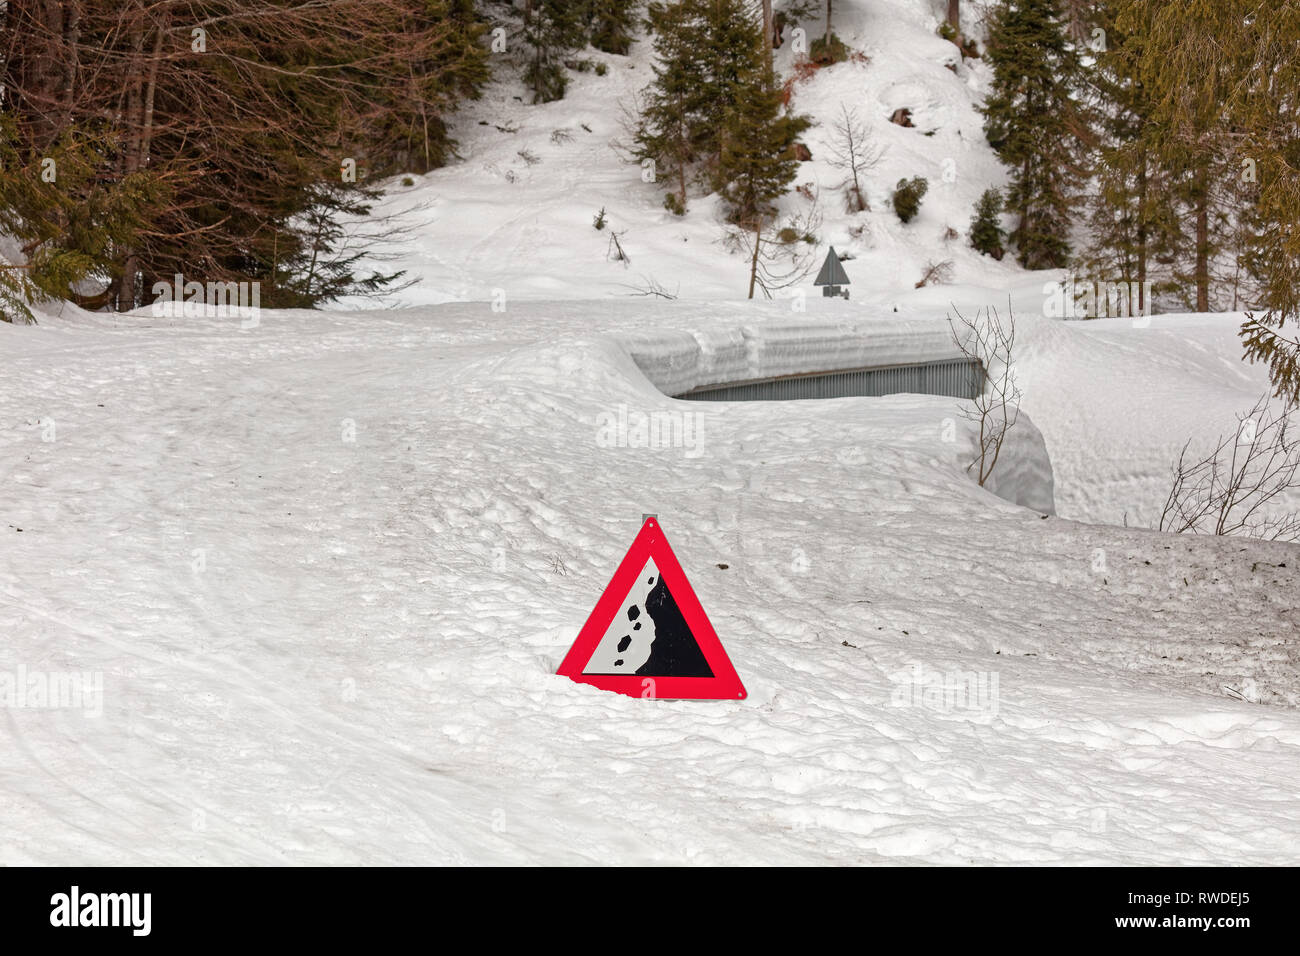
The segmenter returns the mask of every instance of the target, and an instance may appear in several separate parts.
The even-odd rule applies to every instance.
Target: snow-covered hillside
[[[645,288],[650,277],[686,298],[737,299],[747,294],[748,264],[723,246],[724,223],[715,197],[697,197],[683,219],[663,209],[664,186],[642,182],[641,169],[617,148],[629,142],[624,115],[652,74],[653,51],[650,39],[641,39],[626,58],[588,50],[583,56],[608,67],[607,75],[573,72],[565,99],[535,107],[507,68],[480,101],[454,119],[462,160],[404,185],[399,177],[378,213],[403,213],[415,236],[394,247],[395,265],[422,281],[387,300],[402,305],[490,299],[498,289],[511,299],[611,298]],[[817,123],[803,138],[814,159],[801,165],[795,185],[810,185],[824,221],[818,235],[822,256],[829,246],[856,259],[845,263],[855,302],[887,301],[920,279],[928,263],[952,260],[954,281],[993,285],[1021,273],[1016,266],[980,256],[968,247],[966,235],[975,201],[984,189],[1004,182],[1004,173],[984,136],[978,105],[989,71],[977,58],[963,61],[956,46],[936,35],[940,12],[927,0],[845,0],[834,5],[835,32],[868,62],[856,59],[825,68],[795,86],[793,107]],[[850,215],[844,211],[843,172],[828,164],[833,127],[843,105],[855,111],[884,155],[868,176],[869,212]],[[926,177],[930,185],[916,220],[902,225],[888,201],[899,178]],[[775,63],[788,78],[796,58],[791,24]],[[628,265],[607,257],[610,230],[622,232]],[[793,191],[782,207],[787,214],[806,213],[814,203]],[[911,109],[912,129],[889,122],[899,108]],[[810,38],[821,35],[825,22],[817,18],[802,24]],[[591,223],[603,207],[610,226],[598,232]],[[948,227],[960,236],[944,239]]]

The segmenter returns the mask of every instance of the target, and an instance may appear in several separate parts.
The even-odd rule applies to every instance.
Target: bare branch
[[[1266,394],[1247,412],[1239,416],[1236,430],[1218,437],[1212,450],[1195,462],[1188,459],[1189,441],[1183,448],[1171,476],[1171,485],[1160,519],[1159,530],[1180,533],[1227,535],[1237,534],[1271,540],[1300,541],[1300,510],[1278,512],[1269,507],[1276,501],[1300,490],[1300,437],[1291,429],[1293,408],[1272,406]]]
[[[953,341],[964,356],[980,367],[979,381],[971,384],[977,393],[970,406],[962,407],[961,415],[978,426],[978,455],[966,468],[976,472],[978,483],[984,487],[996,467],[1008,432],[1019,420],[1021,393],[1013,373],[1013,356],[1015,340],[1015,320],[1009,304],[1007,316],[1003,318],[996,308],[990,308],[968,320],[954,307],[948,318]]]

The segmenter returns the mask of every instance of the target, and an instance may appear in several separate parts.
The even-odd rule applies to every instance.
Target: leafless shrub
[[[529,149],[525,148],[517,151],[517,155],[529,166],[538,165],[541,161],[539,157]]]
[[[626,269],[630,264],[630,258],[626,253],[621,242],[621,237],[626,234],[626,229],[622,232],[616,232],[611,227],[609,238],[607,245],[607,258],[613,261],[622,262]]]
[[[1008,316],[1004,319],[992,306],[968,320],[955,309],[948,319],[953,340],[964,357],[981,365],[971,391],[979,391],[969,406],[962,405],[961,413],[964,418],[979,425],[979,454],[967,467],[967,471],[976,470],[979,485],[984,486],[996,467],[1007,433],[1018,421],[1021,392],[1014,378],[1012,364],[1015,339],[1015,320],[1008,302]]]
[[[571,131],[566,128],[559,128],[552,131],[550,135],[551,142],[558,145],[566,144],[572,141],[574,137]]]
[[[931,285],[943,285],[951,282],[953,271],[953,260],[945,260],[940,262],[931,261],[927,263],[922,278],[915,284],[915,288],[921,288]]]
[[[645,297],[656,297],[674,301],[678,298],[679,284],[671,293],[656,279],[652,276],[643,276],[642,286],[624,286],[635,290],[626,295]]]
[[[1300,489],[1300,436],[1292,426],[1293,406],[1272,406],[1266,394],[1247,412],[1239,416],[1236,431],[1220,436],[1211,452],[1199,460],[1188,461],[1189,442],[1185,444],[1173,472],[1171,486],[1158,527],[1163,531],[1198,534],[1237,535],[1292,542],[1300,540],[1300,512],[1271,513],[1266,506],[1291,491]]]

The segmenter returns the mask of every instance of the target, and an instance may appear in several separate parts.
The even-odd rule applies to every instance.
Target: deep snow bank
[[[837,321],[818,318],[796,321],[771,318],[762,323],[655,329],[615,333],[614,337],[647,380],[666,395],[679,395],[699,386],[858,368],[933,362],[963,357],[944,319],[853,318],[850,313]],[[1052,464],[1042,435],[1024,411],[1008,435],[985,488],[1003,499],[1046,514],[1055,514]],[[927,407],[935,410],[940,441],[950,452],[948,465],[967,470],[979,455],[979,426],[961,412],[972,409],[972,403],[952,398],[932,397]],[[862,404],[863,416],[880,413],[877,398],[839,399]]]
[[[808,373],[939,361],[962,357],[952,340],[946,320],[891,320],[874,311],[859,316],[847,311],[838,318],[769,319],[761,323],[742,323],[732,327],[695,330],[688,328],[649,330],[618,334],[617,338],[649,380],[668,395],[680,394],[701,386]]]
[[[1266,368],[1241,361],[1240,314],[1206,315],[1172,314],[1144,318],[1064,322],[1026,315],[1020,326],[1022,343],[1017,354],[1016,375],[1024,391],[1023,406],[1042,430],[1056,470],[1059,509],[1063,516],[1088,521],[1155,528],[1170,488],[1172,471],[1186,443],[1190,462],[1209,452],[1218,436],[1235,432],[1239,421],[1270,388]],[[1271,501],[1266,510],[1275,516],[1300,508],[1300,488]]]

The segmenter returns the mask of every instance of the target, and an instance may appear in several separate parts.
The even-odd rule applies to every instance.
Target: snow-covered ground
[[[1068,519],[1109,516],[1125,477],[1141,472],[1118,448],[1149,426],[1162,443],[1179,415],[1217,398],[1198,372],[1222,363],[1223,404],[1235,408],[1254,386],[1231,373],[1230,317],[1141,329],[1079,323],[1026,326],[1028,407],[1057,468],[1058,519],[980,490],[962,470],[970,439],[951,399],[914,396],[793,403],[684,403],[656,391],[623,344],[676,329],[719,342],[733,329],[789,322],[788,306],[622,302],[514,305],[497,315],[488,302],[384,313],[266,313],[252,330],[233,319],[52,315],[38,328],[0,327],[6,381],[0,408],[0,675],[100,675],[103,695],[74,707],[0,707],[0,862],[849,862],[1300,863],[1300,662],[1296,641],[1297,547],[1238,539],[1177,537]],[[553,674],[646,513],[656,512],[750,695],[744,703],[645,701],[585,688]],[[666,447],[642,447],[609,424],[659,412],[684,426]],[[1124,412],[1127,429],[1088,466],[1089,423]],[[1051,388],[1082,389],[1092,369],[1101,380],[1081,428]],[[1202,362],[1180,378],[1163,359],[1205,348]],[[816,302],[808,321],[825,324],[839,305]]]
[[[1263,371],[1240,363],[1239,315],[1064,323],[1044,318],[1043,276],[975,255],[964,235],[976,197],[1003,177],[976,112],[988,70],[934,35],[941,5],[922,0],[848,0],[836,4],[836,33],[866,57],[822,70],[796,87],[794,105],[817,119],[799,177],[820,199],[820,243],[848,254],[853,300],[742,302],[748,272],[724,247],[716,202],[698,196],[682,220],[619,154],[620,108],[650,76],[649,44],[574,79],[564,101],[526,107],[505,78],[456,123],[463,161],[392,189],[380,211],[405,213],[414,231],[389,251],[418,283],[393,297],[401,311],[353,301],[329,313],[263,311],[260,317],[115,316],[54,309],[34,328],[0,329],[0,863],[352,863],[549,862],[1300,863],[1299,546],[1152,532],[1182,443],[1202,447],[1266,390]],[[553,674],[648,512],[657,514],[750,695],[744,702],[647,701],[601,692]],[[954,399],[917,396],[782,403],[689,403],[667,397],[706,383],[951,357],[946,312],[1012,308],[1025,412],[988,490],[965,473],[974,438]],[[869,180],[870,213],[845,215],[826,137],[842,103],[856,109],[886,153]],[[919,218],[903,226],[888,205],[893,183],[916,174],[931,181]],[[591,219],[603,207],[633,261],[614,263]],[[956,284],[913,290],[926,264],[949,259]],[[652,279],[683,298],[673,302],[634,296]],[[888,122],[904,106],[915,128]]]
[[[1185,442],[1193,441],[1189,453],[1208,453],[1217,435],[1233,433],[1258,399],[1271,393],[1265,367],[1243,363],[1239,332],[1244,316],[1168,314],[1135,320],[1121,319],[1063,323],[1042,319],[1031,325],[1018,361],[1028,410],[1038,424],[1055,438],[1048,441],[1060,489],[1058,501],[1062,514],[1082,520],[1156,527],[1171,483],[1170,472]],[[1300,494],[1279,501],[1277,510],[1300,509]]]

